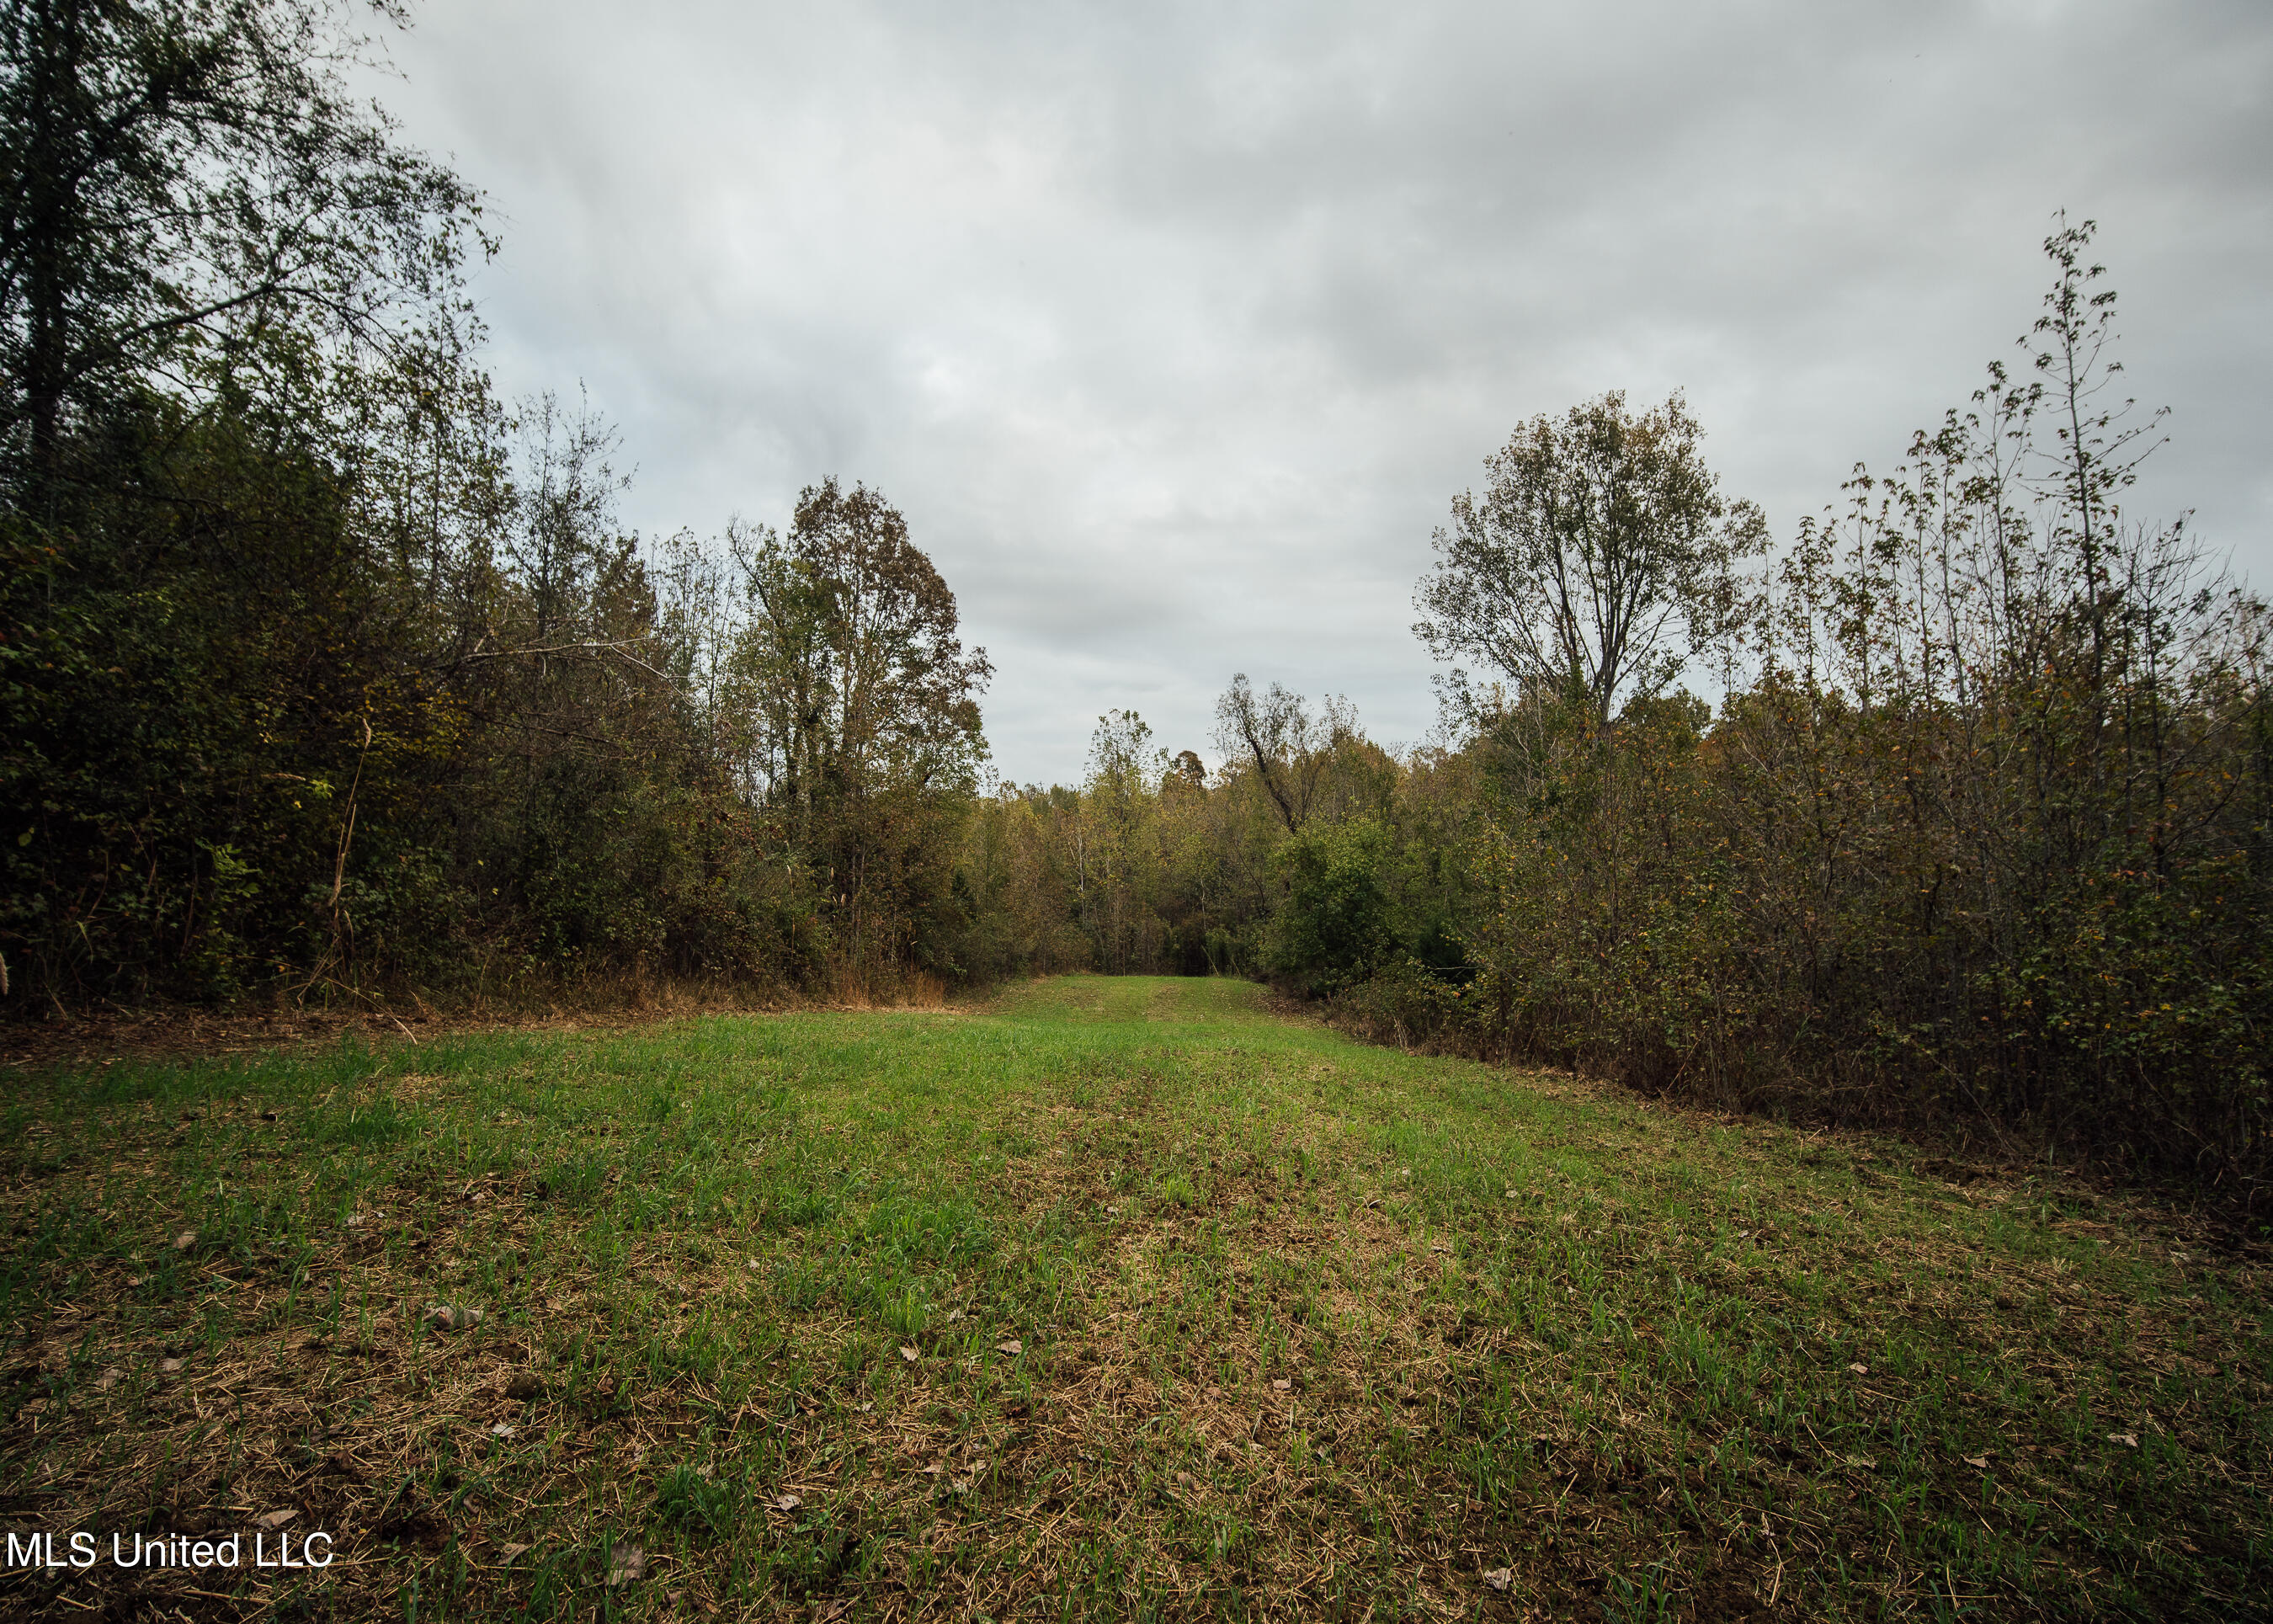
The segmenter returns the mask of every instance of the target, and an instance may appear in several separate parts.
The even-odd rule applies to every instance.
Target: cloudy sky
[[[2039,249],[2057,208],[2099,220],[2134,391],[2173,413],[2135,511],[2195,510],[2199,533],[2263,588],[2273,568],[2273,6],[2236,4],[1046,4],[447,0],[390,47],[401,79],[375,86],[406,134],[489,192],[505,249],[476,280],[505,391],[587,388],[638,468],[624,515],[645,534],[784,520],[799,488],[828,474],[881,488],[904,513],[998,666],[986,714],[999,771],[1019,782],[1077,777],[1099,711],[1132,706],[1171,748],[1205,747],[1213,699],[1234,672],[1352,697],[1377,738],[1417,741],[1432,722],[1428,658],[1408,631],[1432,529],[1519,421],[1617,387],[1640,402],[1685,389],[1727,490],[1762,502],[1780,535],[1829,500],[1855,461],[1890,462],[2028,327],[2048,276]]]

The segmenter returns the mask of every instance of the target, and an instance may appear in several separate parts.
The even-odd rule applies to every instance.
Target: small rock
[[[644,1576],[647,1561],[646,1554],[641,1546],[629,1541],[619,1541],[612,1548],[607,1582],[610,1586],[619,1587],[637,1581]]]

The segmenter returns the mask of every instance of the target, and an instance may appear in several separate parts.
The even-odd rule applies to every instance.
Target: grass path
[[[1562,1080],[1363,1047],[1269,1011],[1238,981],[1076,978],[941,1013],[716,1018],[619,1033],[500,1034],[196,1064],[121,1063],[9,1080],[0,1116],[0,1528],[99,1533],[99,1565],[0,1576],[0,1614],[65,1618],[1757,1618],[2273,1617],[2273,1313],[2265,1256],[2209,1249],[2171,1220],[2044,1179],[1964,1177],[1889,1143],[1716,1120]],[[332,1535],[339,1560],[324,1570],[116,1571],[110,1535],[222,1534]]]

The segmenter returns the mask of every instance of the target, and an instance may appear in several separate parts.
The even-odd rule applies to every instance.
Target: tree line
[[[2273,722],[2266,703],[2273,616],[2175,522],[2143,523],[2123,505],[2162,423],[2121,395],[2112,291],[2089,254],[2095,227],[2063,222],[2045,244],[2052,284],[2022,350],[1882,473],[1857,466],[1838,504],[1775,549],[1755,508],[1723,496],[1682,398],[1636,411],[1615,393],[1522,426],[1488,462],[1485,489],[1458,497],[1415,597],[1418,637],[1444,663],[1440,741],[1393,758],[1366,741],[1349,709],[1234,681],[1219,706],[1219,778],[1157,761],[1152,803],[1134,808],[1118,763],[1142,738],[1132,718],[1106,718],[1084,796],[1017,792],[985,808],[971,871],[992,875],[1039,963],[1048,918],[1082,921],[1091,964],[1226,967],[1277,978],[1384,1039],[1577,1065],[1647,1090],[1805,1118],[1958,1128],[2014,1156],[2054,1152],[2187,1182],[2247,1208],[2266,1201],[2273,1049]],[[1083,844],[1114,857],[1080,874],[1066,854]]]
[[[614,432],[581,402],[499,401],[484,371],[466,269],[492,250],[479,196],[342,88],[365,44],[317,0],[26,0],[0,27],[0,952],[17,1016],[156,999],[465,997],[652,976],[785,993],[881,992],[1072,969],[1270,977],[1388,1040],[1580,1065],[1652,1090],[1819,1118],[1954,1125],[2021,1152],[2094,1156],[2260,1203],[2268,1164],[2268,822],[2273,812],[2265,604],[2216,569],[2182,523],[2142,523],[2124,501],[2161,429],[2121,398],[2109,292],[2082,223],[2047,241],[2052,286],[2020,357],[1779,548],[1756,508],[1722,492],[1683,398],[1637,409],[1614,393],[1521,426],[1453,506],[1414,600],[1443,716],[1432,742],[1392,754],[1343,701],[1232,678],[1216,714],[1212,765],[1121,710],[1101,718],[1077,784],[993,783],[979,711],[992,666],[962,642],[956,598],[882,492],[820,479],[783,522],[641,541],[619,523]]]
[[[956,599],[880,494],[825,480],[805,491],[784,530],[735,527],[710,548],[681,536],[646,548],[619,523],[614,433],[581,404],[499,402],[484,373],[465,272],[490,251],[480,197],[343,88],[371,47],[320,0],[32,0],[0,13],[0,937],[19,1012],[172,998],[367,996],[386,986],[458,996],[628,973],[801,989],[886,985],[953,965],[949,875],[984,749],[977,703],[990,667],[958,640]]]

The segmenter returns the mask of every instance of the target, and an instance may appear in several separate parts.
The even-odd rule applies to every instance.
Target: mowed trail
[[[1023,986],[949,1012],[721,1017],[612,1033],[473,1034],[413,1046],[50,1072],[11,1084],[5,1111],[9,1378],[0,1395],[0,1518],[9,1527],[328,1532],[343,1560],[326,1571],[38,1572],[0,1578],[0,1608],[204,1616],[1003,1618],[2247,1616],[2269,1587],[2268,1292],[2262,1252],[2212,1247],[2171,1216],[2027,1173],[1951,1167],[1888,1143],[1707,1117],[1576,1081],[1355,1045],[1232,981],[1075,977]]]

